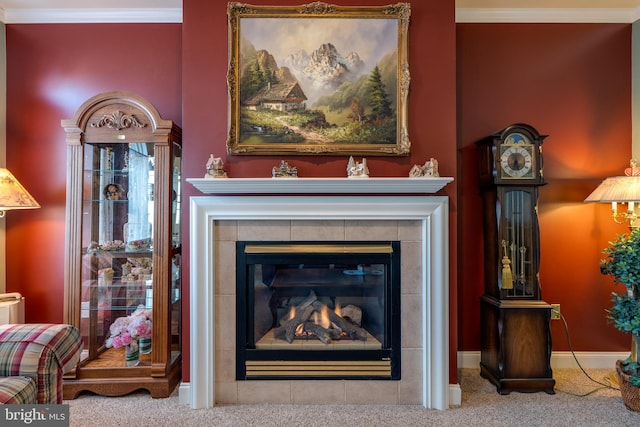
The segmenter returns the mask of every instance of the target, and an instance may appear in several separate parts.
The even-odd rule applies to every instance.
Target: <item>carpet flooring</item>
[[[558,369],[553,372],[556,383],[556,394],[514,392],[508,395],[499,395],[493,385],[479,376],[479,369],[462,369],[459,376],[462,393],[462,404],[445,411],[430,410],[417,406],[371,405],[223,405],[208,409],[194,410],[178,402],[177,390],[167,399],[152,399],[147,392],[140,391],[121,397],[105,397],[82,393],[77,399],[64,401],[70,406],[70,425],[79,427],[128,425],[145,426],[200,426],[323,427],[335,426],[356,427],[469,426],[640,426],[640,414],[627,410],[618,391],[604,385],[617,386],[615,370],[586,370],[590,378],[578,369]]]

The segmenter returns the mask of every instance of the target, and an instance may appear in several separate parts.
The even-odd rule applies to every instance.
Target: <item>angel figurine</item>
[[[351,156],[348,163],[347,168],[347,174],[348,178],[369,178],[369,170],[366,164],[366,158],[363,158],[361,163],[354,161],[353,157]]]

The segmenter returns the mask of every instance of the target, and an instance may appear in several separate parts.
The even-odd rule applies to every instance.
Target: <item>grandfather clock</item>
[[[551,348],[550,320],[551,306],[542,300],[539,278],[540,250],[540,237],[537,210],[539,188],[545,184],[543,174],[542,144],[545,137],[528,124],[514,124],[477,142],[479,158],[479,181],[482,200],[484,241],[484,294],[481,298],[481,375],[493,383],[500,394],[508,394],[512,391],[528,392],[543,391],[553,395],[555,382],[550,366]]]

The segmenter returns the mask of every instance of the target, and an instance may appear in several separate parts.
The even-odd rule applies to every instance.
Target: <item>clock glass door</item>
[[[534,242],[535,207],[533,194],[528,190],[516,189],[505,189],[502,198],[499,242],[501,247],[501,257],[499,267],[502,271],[501,277],[501,298],[534,298],[537,294],[537,255]]]

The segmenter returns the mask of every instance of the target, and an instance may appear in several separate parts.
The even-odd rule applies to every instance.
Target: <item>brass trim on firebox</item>
[[[247,377],[287,376],[313,377],[354,376],[364,376],[387,377],[391,376],[391,360],[383,360],[381,361],[246,361],[246,373]]]
[[[393,253],[393,249],[391,245],[368,244],[356,244],[352,245],[336,244],[271,244],[267,245],[253,244],[249,244],[245,246],[245,253],[250,254],[295,253],[382,253]]]

